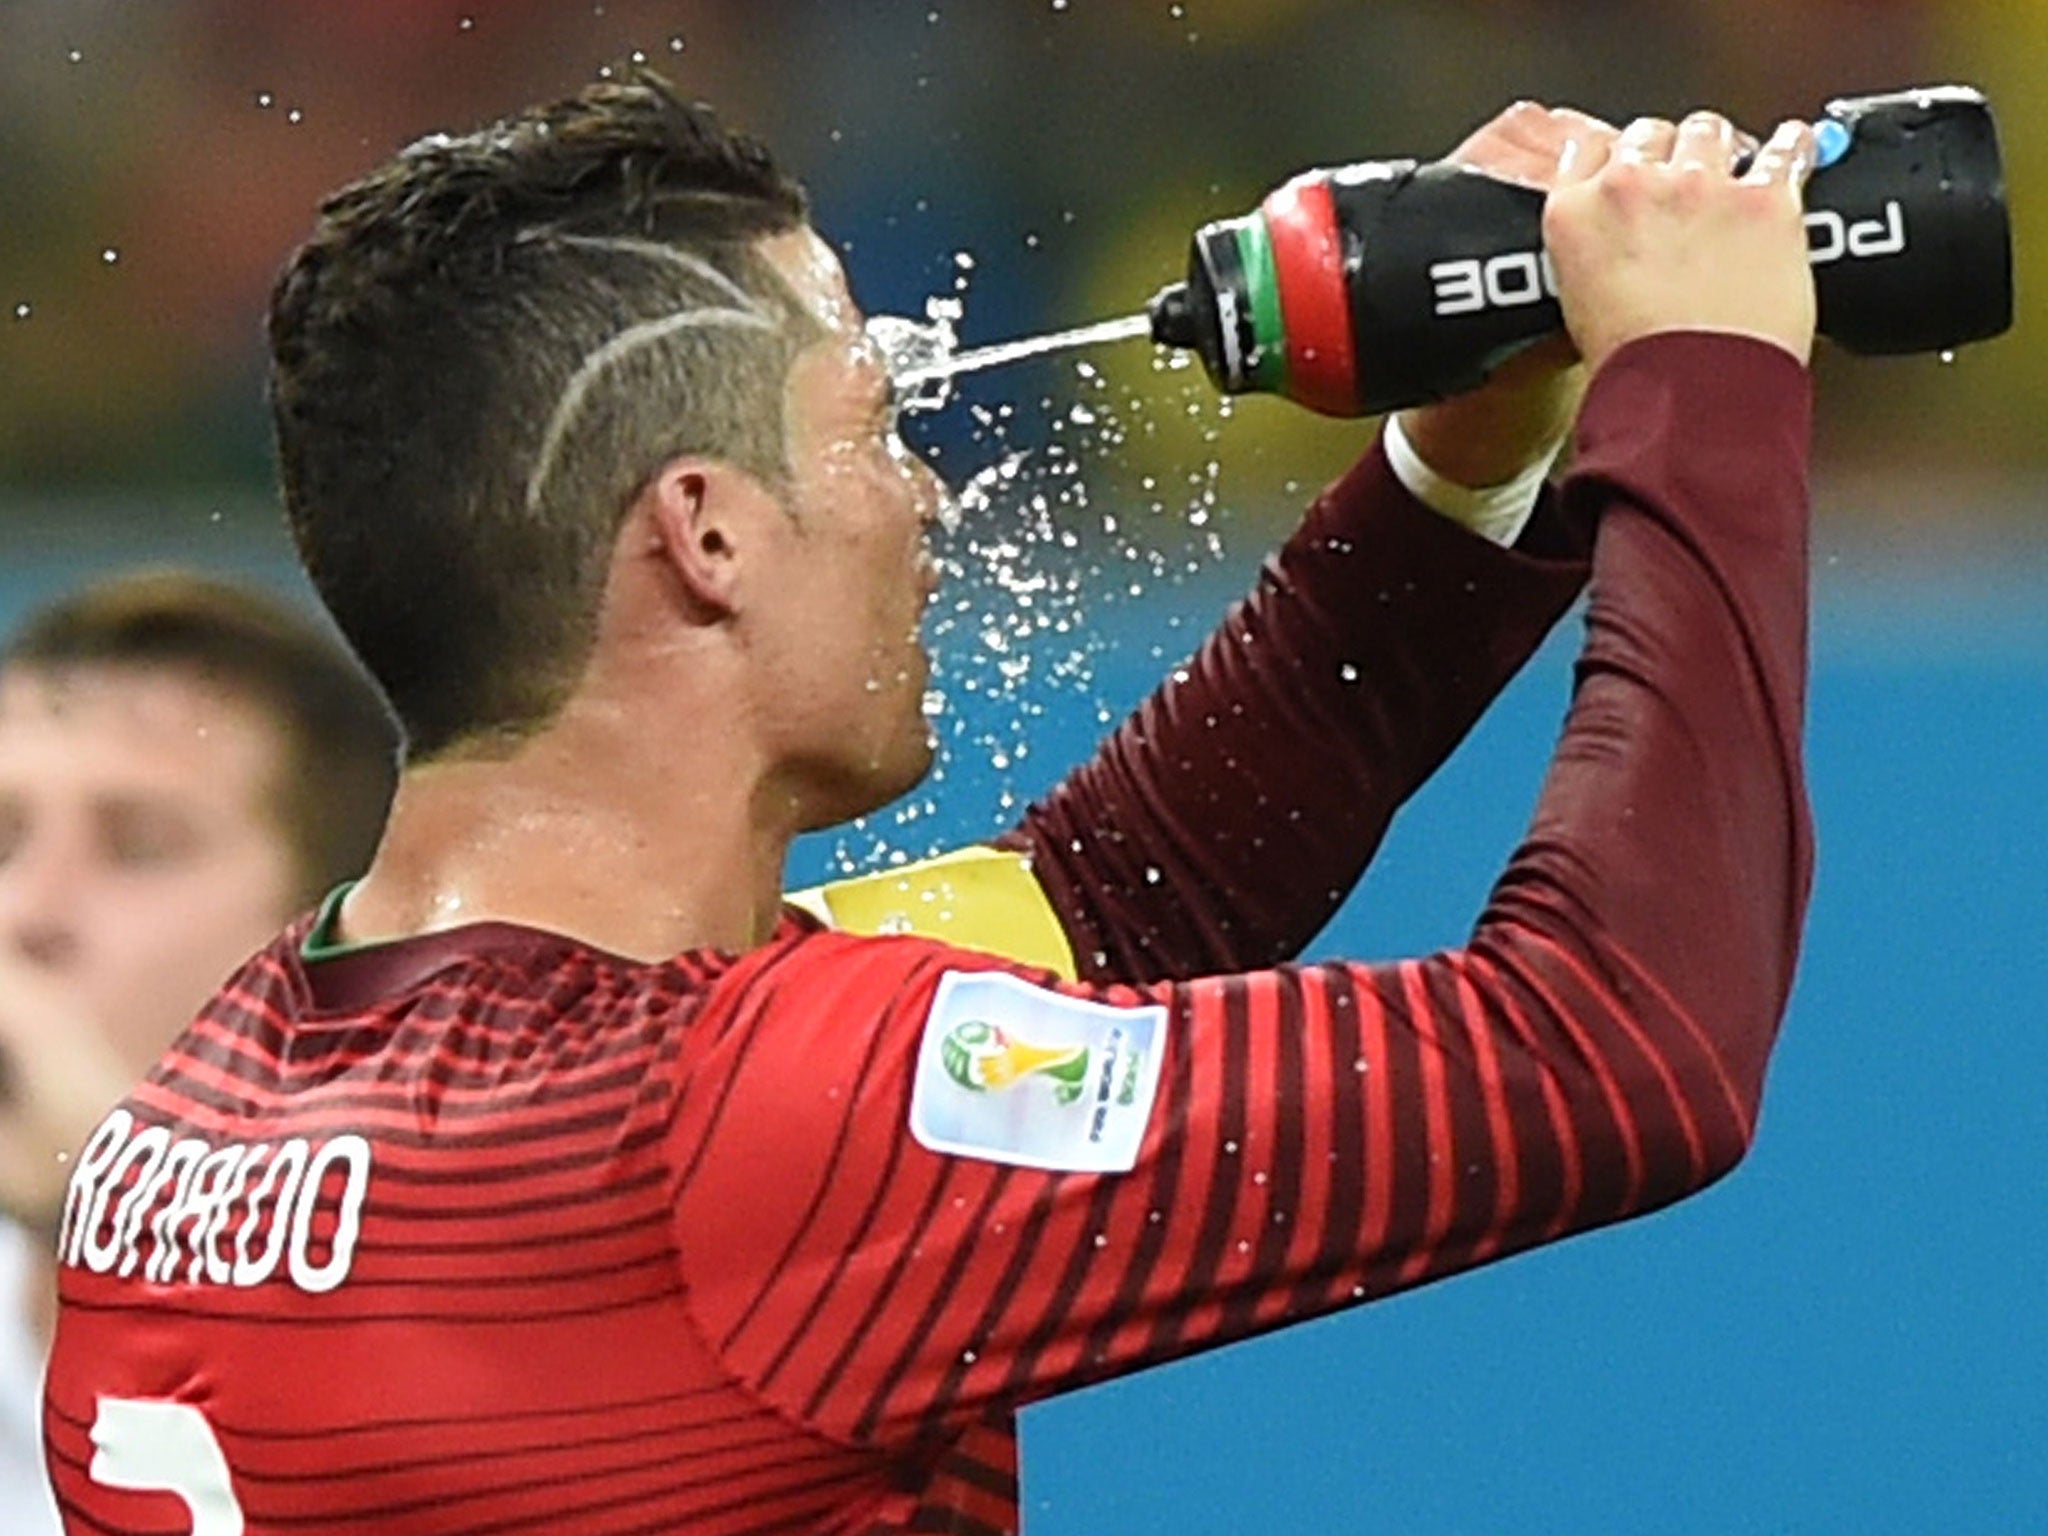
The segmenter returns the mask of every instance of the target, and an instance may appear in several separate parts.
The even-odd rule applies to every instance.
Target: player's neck
[[[407,769],[372,869],[343,905],[339,940],[361,942],[427,933],[484,921],[513,922],[569,935],[614,953],[649,961],[698,947],[743,951],[767,939],[779,918],[783,865],[796,828],[793,807],[765,802],[758,772],[718,731],[701,729],[652,753],[643,735],[585,719],[554,727],[501,760],[457,759]]]

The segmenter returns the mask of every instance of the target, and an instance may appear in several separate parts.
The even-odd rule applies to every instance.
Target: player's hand
[[[1632,339],[1676,329],[1723,331],[1758,337],[1780,346],[1804,363],[1810,355],[1816,321],[1816,301],[1803,222],[1803,188],[1815,158],[1811,128],[1800,122],[1781,123],[1741,177],[1734,174],[1742,140],[1725,118],[1701,111],[1678,123],[1640,118],[1614,139],[1590,135],[1575,144],[1546,203],[1544,231],[1568,328],[1592,370]]]
[[[1423,461],[1451,482],[1473,488],[1502,484],[1553,452],[1574,418],[1586,379],[1570,337],[1564,334],[1537,344],[1502,365],[1483,386],[1454,399],[1401,412],[1401,427]],[[1609,123],[1575,110],[1520,101],[1478,129],[1445,159],[1512,183],[1548,193],[1555,184],[1563,157],[1573,144],[1610,144],[1619,134]]]
[[[38,1232],[53,1232],[59,1220],[73,1156],[103,1116],[128,1091],[132,1077],[89,1018],[81,1002],[47,976],[12,957],[0,953],[0,1211]]]

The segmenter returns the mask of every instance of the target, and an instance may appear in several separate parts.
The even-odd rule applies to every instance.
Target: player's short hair
[[[641,70],[460,137],[432,135],[324,203],[314,232],[277,280],[270,311],[271,397],[284,497],[303,563],[338,625],[391,699],[415,759],[517,739],[553,717],[587,664],[611,551],[627,507],[663,464],[684,453],[724,459],[779,487],[787,478],[782,399],[791,360],[822,333],[756,248],[759,240],[803,225],[806,196],[755,140],[728,131],[656,74]]]
[[[254,706],[275,727],[282,748],[279,779],[271,788],[269,810],[293,857],[295,905],[309,906],[336,883],[362,873],[374,851],[395,789],[398,730],[373,686],[339,646],[308,617],[248,587],[187,572],[167,570],[130,573],[97,581],[33,613],[0,647],[0,669],[59,674],[76,669],[177,670]]]

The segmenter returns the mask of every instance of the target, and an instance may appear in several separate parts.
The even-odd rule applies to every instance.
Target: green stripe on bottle
[[[1251,388],[1284,395],[1288,376],[1286,341],[1275,259],[1264,217],[1256,214],[1237,222],[1235,235],[1244,276],[1244,290],[1251,307],[1254,353],[1247,367]]]

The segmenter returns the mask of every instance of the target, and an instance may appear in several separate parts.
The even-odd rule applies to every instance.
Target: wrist
[[[1400,425],[1417,452],[1435,472],[1453,483],[1475,489],[1504,483],[1526,472],[1533,463],[1548,462],[1569,430],[1584,395],[1589,370],[1575,363],[1560,365],[1564,343],[1544,343],[1504,363],[1486,385],[1465,394],[1401,412]]]
[[[1439,515],[1502,547],[1513,547],[1534,512],[1553,459],[1562,446],[1562,435],[1508,479],[1489,485],[1473,487],[1454,482],[1425,460],[1410,442],[1401,415],[1389,417],[1382,436],[1389,469],[1410,495]]]

